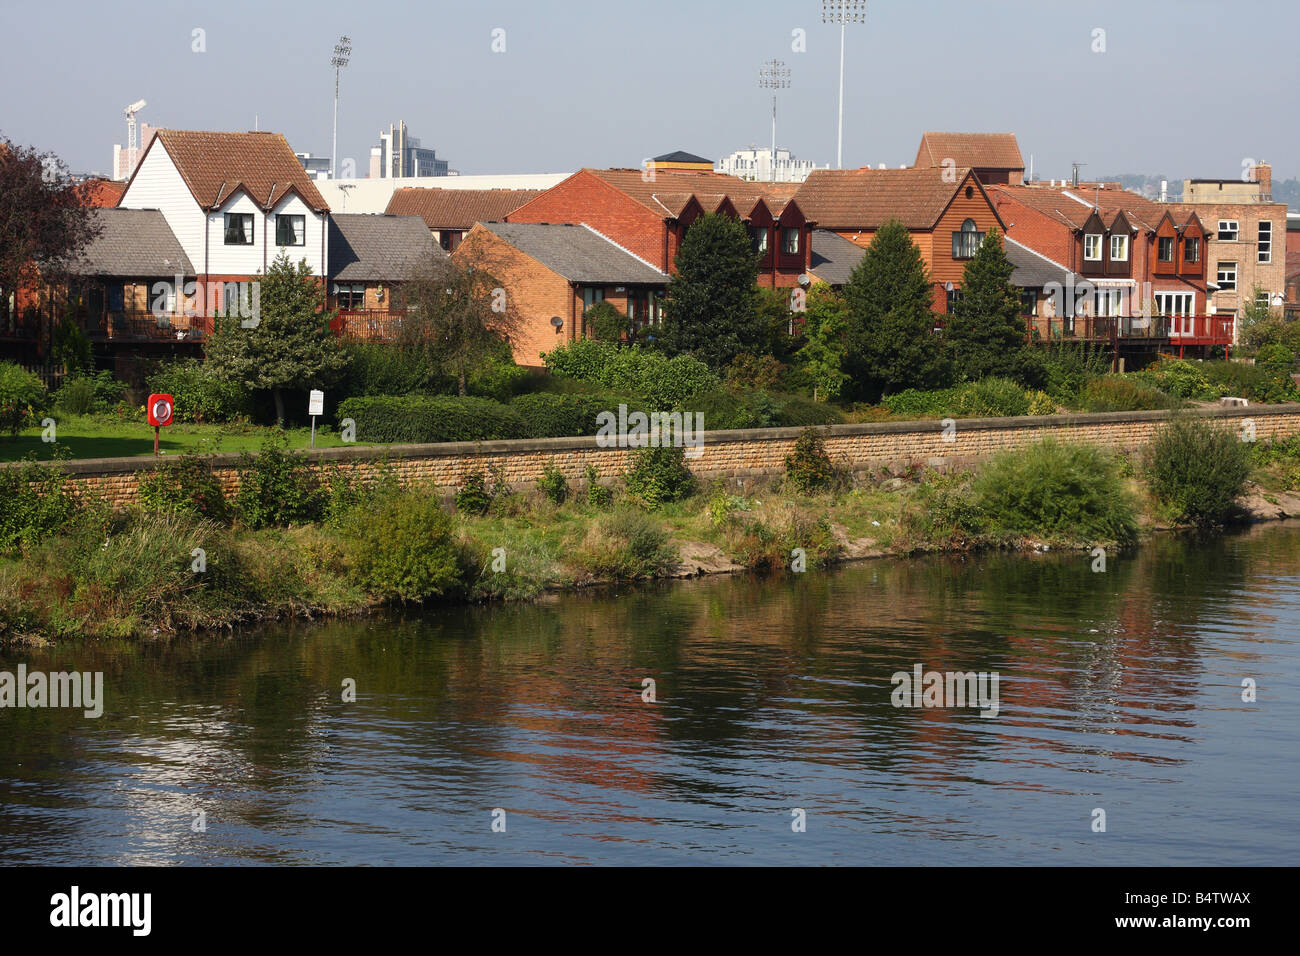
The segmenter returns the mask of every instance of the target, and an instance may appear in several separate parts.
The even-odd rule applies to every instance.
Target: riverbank
[[[202,464],[186,478],[187,498],[168,497],[161,485],[152,488],[141,508],[63,501],[66,512],[45,523],[58,533],[30,536],[0,562],[0,641],[40,643],[69,638],[146,638],[288,617],[310,619],[361,614],[388,603],[532,600],[553,593],[631,581],[743,572],[808,574],[844,561],[939,552],[1121,548],[1180,526],[1168,502],[1156,497],[1138,463],[1091,449],[1049,443],[996,457],[975,471],[885,470],[865,481],[828,473],[822,488],[800,490],[793,477],[715,480],[676,500],[651,503],[624,483],[571,485],[562,478],[524,492],[483,480],[447,503],[431,488],[385,480],[359,487],[339,478],[308,491],[293,485],[293,456],[279,457],[283,471],[247,493],[257,510],[230,513],[215,483],[208,499],[193,494]],[[1249,477],[1227,524],[1300,516],[1300,441],[1255,448]],[[320,519],[300,523],[266,511],[258,495],[290,503],[315,493]],[[63,491],[55,482],[34,498],[47,513],[57,511]]]

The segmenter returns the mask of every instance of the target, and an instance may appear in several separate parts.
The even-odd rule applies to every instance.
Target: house
[[[447,252],[453,251],[464,235],[475,223],[504,221],[509,214],[540,194],[542,190],[530,189],[477,189],[399,188],[393,194],[386,209],[387,214],[400,215],[413,215],[421,217],[433,235],[434,240]]]
[[[1240,317],[1254,294],[1274,306],[1284,302],[1286,285],[1287,205],[1271,199],[1271,165],[1262,162],[1252,167],[1253,178],[1232,180],[1186,179],[1181,202],[1169,205],[1184,214],[1195,214],[1205,225],[1207,232],[1206,259],[1211,311]]]
[[[935,312],[949,312],[959,290],[965,265],[971,258],[991,227],[1005,232],[1006,226],[971,168],[927,168],[901,169],[814,170],[795,194],[795,201],[817,227],[864,248],[869,245],[878,229],[893,218],[902,222],[919,248],[933,282]],[[822,254],[844,259],[844,252],[838,247]],[[829,238],[819,239],[818,246],[831,250]]]
[[[1156,202],[1112,185],[1083,184],[1064,188],[1052,186],[990,186],[988,190],[1012,240],[1079,277],[1054,306],[1054,315],[1075,320],[1064,327],[1066,334],[1097,340],[1123,340],[1130,350],[1153,352],[1169,346],[1205,348],[1232,344],[1232,318],[1214,318],[1207,313],[1205,230],[1197,214]]]
[[[328,308],[338,311],[331,327],[344,338],[370,340],[391,338],[403,314],[400,307],[394,307],[395,290],[434,259],[446,257],[419,216],[351,214],[336,214],[330,218],[328,254],[329,265]]]
[[[1046,342],[1075,336],[1077,331],[1075,324],[1075,310],[1078,293],[1086,287],[1084,278],[1066,266],[1007,236],[1004,241],[1005,253],[1013,268],[1011,283],[1020,290],[1022,309],[1031,342]]]
[[[600,301],[609,302],[639,327],[654,325],[661,320],[661,298],[669,278],[667,273],[588,225],[516,223],[478,223],[452,254],[452,259],[489,270],[505,289],[510,309],[523,320],[513,343],[516,364],[542,366],[541,354],[587,334],[584,322],[585,311]]]
[[[791,289],[807,271],[814,218],[805,214],[793,184],[750,183],[731,176],[709,172],[660,171],[652,169],[583,169],[506,216],[510,223],[559,223],[588,225],[664,273],[675,272],[675,258],[689,227],[705,213],[720,213],[743,221],[749,229],[754,248],[760,255],[759,285]]]
[[[812,279],[825,283],[836,289],[842,288],[848,282],[852,272],[866,252],[865,247],[855,243],[830,230],[817,228],[813,231],[811,241],[811,258],[809,273]]]
[[[1013,133],[965,133],[925,132],[922,137],[914,164],[914,168],[971,168],[983,184],[1019,185],[1023,182],[1025,169],[1016,137]]]
[[[248,293],[245,284],[262,274],[280,253],[287,253],[293,262],[305,261],[317,277],[327,275],[327,226],[330,210],[284,137],[272,132],[212,132],[159,129],[147,148],[117,205],[124,209],[158,209],[197,273],[197,289],[189,304],[205,317],[232,305],[232,300]]]

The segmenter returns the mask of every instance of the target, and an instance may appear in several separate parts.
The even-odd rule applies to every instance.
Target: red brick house
[[[451,252],[475,223],[505,221],[507,215],[541,194],[541,190],[507,189],[399,188],[393,194],[385,211],[391,215],[415,215],[422,217],[435,239],[446,252]]]
[[[510,223],[585,223],[660,270],[671,275],[679,248],[689,226],[705,213],[721,213],[742,220],[750,230],[755,250],[760,253],[759,285],[781,288],[794,287],[808,268],[814,222],[795,198],[796,185],[754,183],[718,173],[625,169],[583,169],[506,216]]]
[[[864,248],[869,246],[877,230],[892,218],[902,222],[919,248],[934,283],[934,311],[947,312],[959,291],[965,266],[990,228],[1007,229],[980,181],[969,168],[951,169],[935,167],[903,169],[814,170],[797,191],[795,200],[820,231],[827,231]],[[818,242],[827,248],[836,245],[823,235]]]

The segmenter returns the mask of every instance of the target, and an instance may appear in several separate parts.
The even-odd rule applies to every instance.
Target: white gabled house
[[[240,294],[239,285],[259,277],[282,251],[294,262],[304,259],[315,275],[328,278],[329,208],[282,135],[268,132],[207,132],[158,129],[117,204],[120,208],[159,209],[196,273],[183,279],[197,283],[184,291],[187,305],[203,316],[232,304],[229,299]]]

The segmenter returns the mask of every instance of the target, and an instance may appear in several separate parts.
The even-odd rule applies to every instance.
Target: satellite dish
[[[560,316],[553,316],[550,321],[553,327],[558,331],[563,327],[564,321]]]
[[[951,281],[945,282],[945,289],[948,293],[954,291],[954,285]]]

